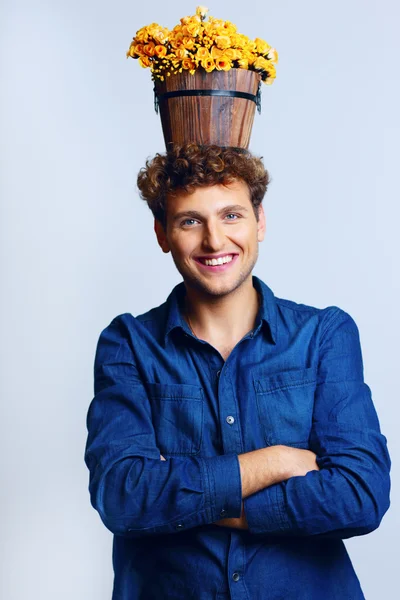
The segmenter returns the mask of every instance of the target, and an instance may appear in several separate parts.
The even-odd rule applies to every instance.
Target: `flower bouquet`
[[[234,23],[211,17],[206,19],[208,8],[198,6],[195,15],[181,18],[179,23],[171,30],[154,23],[138,30],[125,56],[137,59],[143,68],[150,68],[154,85],[156,111],[160,108],[163,131],[166,144],[192,141],[204,144],[216,143],[223,146],[248,147],[256,107],[261,108],[260,93],[261,82],[272,84],[276,76],[275,64],[279,61],[277,51],[259,37],[253,40],[238,32]]]

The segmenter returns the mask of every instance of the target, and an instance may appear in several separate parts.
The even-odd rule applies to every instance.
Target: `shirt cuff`
[[[201,458],[206,483],[208,481],[207,490],[207,504],[209,507],[209,516],[210,524],[224,518],[237,518],[241,516],[242,500],[242,487],[239,461],[237,454],[227,454],[208,458]]]
[[[287,517],[284,486],[286,482],[282,482],[268,487],[247,497],[244,501],[244,508],[249,532],[255,534],[270,534],[281,533],[290,529],[290,524]]]

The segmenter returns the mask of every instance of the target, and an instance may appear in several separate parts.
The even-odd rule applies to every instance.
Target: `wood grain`
[[[159,108],[165,142],[167,148],[170,143],[177,143],[181,144],[191,142],[248,148],[253,124],[256,105],[252,100],[233,97],[205,96],[183,96],[160,100]],[[208,73],[201,68],[192,75],[188,71],[166,77],[164,82],[157,80],[154,85],[158,95],[178,90],[217,89],[235,90],[256,95],[259,82],[261,78],[257,72],[244,69],[237,68],[227,71],[215,71]]]

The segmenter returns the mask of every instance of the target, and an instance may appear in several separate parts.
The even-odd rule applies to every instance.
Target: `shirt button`
[[[222,509],[220,512],[220,516],[224,517],[227,513],[227,510],[226,509]]]
[[[235,582],[239,580],[240,578],[240,577],[239,573],[235,572],[234,572],[232,576],[232,578]]]
[[[217,378],[220,376],[221,371],[219,369],[216,374]]]
[[[180,530],[184,528],[184,525],[181,523],[177,523],[179,524],[176,524],[175,528],[178,530]]]
[[[227,417],[226,418],[226,422],[229,424],[233,424],[235,420],[233,416],[229,416]]]

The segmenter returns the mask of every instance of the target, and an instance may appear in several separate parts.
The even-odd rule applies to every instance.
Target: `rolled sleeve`
[[[267,488],[255,493],[245,499],[244,502],[245,513],[249,532],[255,534],[267,534],[271,535],[287,531],[290,527],[290,523],[287,519],[285,497],[282,484],[275,484]]]
[[[171,533],[198,526],[210,524],[224,517],[236,517],[241,515],[241,483],[238,456],[230,454],[206,458],[197,456],[171,457],[164,461],[160,460],[160,450],[157,444],[150,403],[120,319],[115,319],[101,334],[98,342],[94,367],[95,381],[94,385],[95,395],[89,407],[87,418],[88,434],[85,451],[85,461],[90,472],[89,487],[92,505],[98,512],[104,524],[114,534],[129,537]]]
[[[208,482],[208,497],[210,509],[209,521],[214,522],[223,518],[235,518],[241,516],[242,496],[242,490],[239,460],[237,454],[227,454],[205,459],[201,459],[203,463]]]

